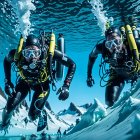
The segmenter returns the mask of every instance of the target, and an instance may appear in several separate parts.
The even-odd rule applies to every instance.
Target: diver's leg
[[[41,84],[43,85],[36,85],[34,88],[35,91],[33,97],[29,111],[29,117],[32,121],[36,120],[39,116],[45,104],[50,92],[49,83],[48,81],[44,83]]]
[[[118,99],[123,89],[125,84],[123,78],[122,79],[119,77],[115,78],[114,80],[114,78],[108,82],[111,82],[107,85],[105,93],[105,99],[106,105],[111,106],[113,106],[114,102],[116,102]]]
[[[15,91],[17,91],[12,94],[13,95],[12,97],[8,97],[8,100],[6,105],[3,111],[2,116],[2,125],[5,125],[10,123],[10,120],[13,114],[13,112],[16,108],[23,100],[27,96],[29,89],[28,84],[23,81],[19,81],[15,88]]]
[[[123,82],[119,83],[119,86],[117,86],[113,89],[115,90],[114,95],[114,101],[115,103],[118,99],[124,87],[125,83],[124,82],[122,83]]]

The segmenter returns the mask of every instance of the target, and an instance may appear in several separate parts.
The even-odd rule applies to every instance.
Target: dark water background
[[[37,35],[40,28],[49,31],[53,29],[56,34],[61,33],[63,33],[67,42],[66,50],[69,52],[73,51],[82,53],[83,51],[87,51],[91,50],[91,46],[93,42],[97,42],[101,36],[101,30],[98,25],[98,21],[99,22],[95,16],[91,11],[92,7],[87,0],[51,0],[39,0],[39,2],[34,2],[36,9],[35,11],[32,11],[30,18],[32,25],[31,27],[34,28],[34,31]],[[113,17],[114,19],[114,25],[118,25],[122,24],[122,20],[123,16],[126,17],[130,15],[133,15],[138,18],[139,21],[140,17],[140,4],[139,6],[140,1],[138,0],[99,0],[101,1],[103,5],[103,9],[100,11],[105,11],[105,16],[109,18],[109,17]],[[20,34],[16,33],[17,36],[12,32],[17,28],[15,27],[18,23],[16,15],[12,10],[11,5],[10,7],[7,3],[6,8],[7,8],[5,13],[4,14],[1,10],[0,15],[1,19],[0,20],[0,45],[1,43],[0,52],[2,53],[6,53],[6,48],[15,48],[16,43],[17,45],[17,40],[19,39],[19,35]],[[4,0],[0,2],[0,9],[3,8],[3,3],[8,1]],[[81,48],[83,49],[78,49]]]

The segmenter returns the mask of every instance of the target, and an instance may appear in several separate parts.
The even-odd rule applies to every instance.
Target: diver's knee
[[[3,113],[9,114],[13,113],[15,108],[12,106],[10,108],[6,106],[5,107],[3,111]]]
[[[32,121],[34,121],[40,116],[38,115],[40,114],[36,113],[29,112],[28,117],[29,115],[29,119]]]
[[[37,118],[38,117],[32,116],[30,114],[29,118],[31,121],[35,121]]]
[[[37,118],[37,116],[33,115],[29,115],[31,114],[28,115],[30,120],[33,121],[35,121]]]

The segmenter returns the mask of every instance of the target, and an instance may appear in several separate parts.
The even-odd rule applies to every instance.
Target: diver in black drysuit
[[[123,90],[125,83],[125,81],[131,81],[132,83],[137,80],[137,79],[139,76],[139,72],[134,71],[133,66],[135,67],[133,64],[132,57],[128,46],[127,39],[123,40],[125,41],[122,40],[120,30],[113,26],[109,28],[105,33],[106,40],[101,43],[97,44],[94,48],[89,55],[88,65],[87,74],[87,84],[89,87],[93,86],[94,82],[94,80],[92,77],[92,69],[98,54],[101,54],[105,62],[109,64],[110,73],[109,74],[109,79],[107,82],[105,94],[105,102],[109,107],[113,106],[114,102],[116,102],[120,95],[122,90]],[[140,38],[137,38],[136,41],[138,48],[140,48]]]
[[[1,130],[7,129],[10,123],[10,120],[12,116],[13,112],[18,105],[23,101],[30,91],[30,90],[34,90],[33,96],[28,114],[30,119],[33,121],[37,119],[41,112],[48,97],[50,93],[50,86],[49,86],[51,82],[50,80],[50,76],[48,72],[48,61],[47,50],[43,50],[43,52],[40,48],[41,44],[39,40],[36,36],[32,35],[28,35],[27,38],[23,48],[21,56],[19,60],[15,62],[14,57],[16,50],[16,49],[11,50],[4,60],[5,83],[5,91],[8,96],[8,100],[6,105],[3,111],[2,116]],[[58,95],[59,93],[59,100],[66,100],[69,96],[69,88],[74,75],[76,69],[76,65],[73,60],[69,58],[69,57],[57,50],[54,51],[53,61],[57,61],[69,68],[68,69],[67,74],[63,85],[57,92]],[[19,74],[15,88],[14,85],[11,81],[11,68],[13,64],[17,67]],[[10,92],[10,88],[16,90],[12,92],[12,95]],[[47,79],[46,77],[45,79],[46,75],[47,73]]]

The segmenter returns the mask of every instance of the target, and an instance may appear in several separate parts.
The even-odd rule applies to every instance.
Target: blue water
[[[53,29],[56,34],[59,33],[63,33],[65,36],[66,41],[67,39],[67,47],[66,45],[67,52],[81,52],[90,51],[92,46],[94,42],[98,41],[101,37],[101,30],[97,24],[99,22],[95,16],[91,11],[92,7],[86,0],[83,0],[83,2],[77,2],[80,0],[68,0],[70,1],[64,0],[56,0],[58,1],[50,0],[40,0],[39,3],[34,3],[36,10],[31,12],[30,21],[32,25],[31,28],[33,28],[35,33],[38,34],[39,29],[45,29],[49,31]],[[16,30],[16,25],[18,25],[17,15],[15,15],[11,7],[7,3],[6,8],[4,14],[2,9],[4,6],[4,2],[11,1],[9,0],[5,0],[2,2],[0,2],[0,8],[1,10],[0,15],[1,19],[0,26],[0,42],[2,47],[0,48],[0,52],[3,53],[7,47],[15,48],[14,44],[17,44],[17,38],[18,40],[20,34],[16,33],[16,37],[13,31]],[[123,0],[99,0],[101,1],[103,5],[103,10],[101,11],[105,11],[105,16],[108,17],[113,17],[116,25],[121,24],[122,14],[126,17],[126,16],[130,15],[134,15],[139,19],[139,13],[140,9],[139,4],[139,0],[129,0],[131,1]],[[79,49],[79,47],[81,48],[83,49]]]
[[[93,98],[97,98],[104,103],[104,88],[100,88],[99,83],[100,79],[98,73],[100,59],[98,59],[94,67],[93,74],[95,80],[95,84],[93,88],[88,88],[86,85],[86,80],[87,68],[88,56],[90,52],[97,42],[100,39],[104,38],[103,31],[102,22],[107,18],[113,17],[114,21],[114,25],[119,26],[123,24],[123,18],[132,15],[136,17],[140,22],[140,0],[95,0],[102,5],[96,4],[94,6],[95,10],[96,11],[92,12],[93,5],[86,0],[41,0],[33,2],[33,3],[37,10],[31,10],[31,12],[29,20],[31,24],[30,28],[32,33],[38,34],[40,29],[44,29],[47,31],[53,30],[57,37],[58,33],[64,33],[66,45],[66,54],[74,60],[77,65],[77,69],[72,83],[70,89],[70,96],[68,100],[64,102],[60,102],[57,97],[53,91],[48,100],[49,100],[53,110],[56,112],[65,108],[69,106],[70,102],[73,102],[78,105],[93,102]],[[21,21],[20,17],[18,14],[18,12],[22,15],[24,11],[20,12],[22,11],[15,12],[16,6],[10,5],[11,1],[16,3],[23,0],[4,0],[0,2],[0,64],[1,72],[0,81],[0,86],[4,89],[3,84],[4,86],[3,80],[4,78],[2,66],[3,59],[8,53],[10,49],[17,47],[21,31],[16,31]],[[63,82],[57,85],[61,86]],[[13,76],[13,81],[16,76]],[[96,1],[92,0],[94,3]],[[99,13],[101,13],[101,18]]]

